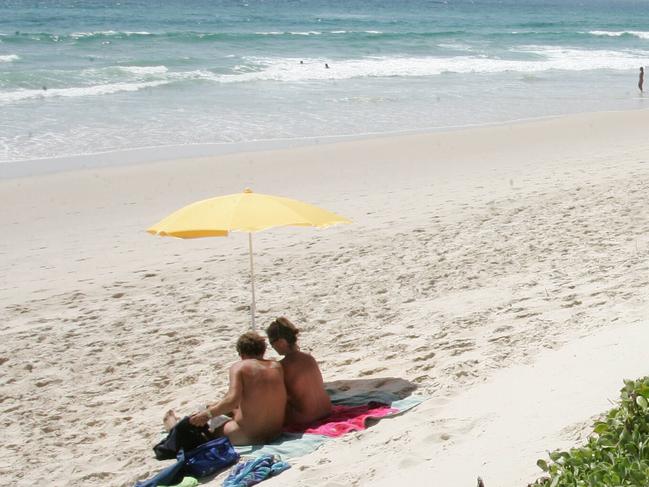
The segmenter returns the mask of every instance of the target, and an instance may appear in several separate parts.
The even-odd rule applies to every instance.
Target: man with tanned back
[[[266,348],[265,339],[256,333],[248,332],[241,336],[237,342],[237,350],[241,360],[230,367],[229,374],[229,390],[221,401],[208,406],[205,411],[190,416],[190,423],[196,426],[203,426],[213,417],[227,413],[231,418],[214,432],[215,436],[226,435],[234,445],[249,445],[269,442],[280,435],[284,420],[287,398],[282,367],[278,362],[263,359]]]
[[[284,356],[280,362],[284,371],[284,379],[288,396],[285,423],[290,424],[307,424],[330,415],[332,408],[330,399],[324,388],[323,378],[317,363],[311,355],[300,351],[296,342],[299,331],[288,319],[281,317],[271,323],[266,331],[270,343],[277,353]]]

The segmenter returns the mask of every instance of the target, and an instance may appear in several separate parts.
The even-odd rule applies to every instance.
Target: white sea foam
[[[0,55],[0,63],[9,62],[11,62],[19,60],[21,58],[17,55],[13,54],[9,55]]]
[[[163,74],[168,72],[168,68],[163,65],[158,66],[121,66],[116,69],[118,69],[125,72],[139,75],[158,74]]]
[[[257,35],[294,35],[307,36],[312,35],[335,34],[339,35],[342,34],[351,34],[360,32],[366,34],[381,34],[384,32],[371,30],[367,31],[359,31],[337,30],[326,31],[328,32],[316,31],[259,31],[254,33]]]
[[[199,80],[220,81],[220,76],[212,72],[205,70],[196,70],[192,71],[178,72],[168,73],[167,78],[174,81],[181,80]]]
[[[592,35],[598,36],[619,37],[625,35],[629,35],[637,37],[642,39],[649,40],[649,31],[589,31],[588,33]]]
[[[144,67],[138,66],[114,66],[99,68],[86,69],[81,72],[84,80],[97,84],[118,83],[130,83],[162,81],[166,83],[169,82],[187,80],[205,80],[218,81],[218,76],[212,72],[207,70],[177,71],[170,71],[165,65]],[[248,65],[240,67],[249,70],[253,68]]]
[[[338,60],[314,58],[290,58],[246,57],[228,74],[222,74],[203,69],[184,71],[171,71],[165,66],[116,66],[84,70],[81,75],[94,86],[62,88],[46,90],[22,90],[0,93],[0,101],[7,102],[33,98],[59,96],[85,96],[107,94],[122,91],[136,91],[140,89],[170,83],[197,80],[226,83],[265,81],[290,82],[304,82],[322,80],[380,77],[416,77],[435,76],[447,73],[491,73],[514,72],[525,74],[554,70],[577,71],[605,69],[626,71],[642,64],[649,55],[649,51],[582,50],[530,45],[512,49],[518,59],[498,59],[475,55],[460,55],[449,57],[369,57],[356,59]],[[522,53],[529,55],[530,59],[520,59]],[[453,44],[446,46],[456,48],[461,46]],[[329,64],[330,70],[324,67],[325,63]]]
[[[553,70],[579,71],[603,69],[624,70],[643,62],[649,55],[647,51],[580,50],[540,46],[525,46],[512,51],[519,54],[523,53],[533,55],[538,59],[522,60],[497,59],[478,56],[429,57],[373,57],[336,61],[325,59],[309,59],[300,64],[299,59],[289,58],[245,58],[246,64],[239,67],[237,74],[214,75],[213,78],[221,82],[268,81],[281,81],[294,82],[314,80],[363,78],[361,77],[410,77],[439,75],[443,73],[489,73],[514,72],[529,73]],[[323,68],[325,63],[329,63],[330,69]]]
[[[151,87],[163,85],[171,81],[162,80],[143,83],[116,83],[83,87],[77,87],[53,89],[44,90],[32,89],[22,90],[7,92],[0,92],[0,103],[10,103],[24,100],[55,97],[78,97],[104,95],[122,92],[132,92]]]
[[[75,32],[70,34],[71,39],[72,38],[79,38],[90,37],[96,35],[101,35],[108,36],[117,34],[117,32],[115,31],[101,31],[99,32]]]
[[[601,69],[626,70],[647,58],[649,51],[639,50],[629,50],[625,51],[615,50],[584,50],[532,45],[518,48],[512,51],[525,52],[538,55],[545,59],[533,62],[533,68],[527,71],[542,71],[554,69],[558,70],[581,71]]]
[[[322,35],[322,32],[318,31],[292,31],[288,32],[282,31],[270,31],[266,32],[264,31],[255,32],[256,35],[296,35],[303,36],[318,35]]]
[[[70,34],[70,38],[80,38],[96,36],[111,36],[124,35],[128,36],[133,35],[153,35],[152,33],[145,31],[127,31],[121,32],[110,30],[106,31],[80,32],[75,32]]]

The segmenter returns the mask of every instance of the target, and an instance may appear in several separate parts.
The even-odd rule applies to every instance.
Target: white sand
[[[315,453],[302,459],[296,467],[266,485],[328,486],[369,485],[380,487],[407,485],[475,486],[480,475],[487,486],[525,486],[543,472],[535,465],[538,458],[548,459],[548,450],[571,448],[583,443],[595,419],[618,399],[623,378],[636,378],[646,375],[649,362],[649,325],[640,323],[635,325],[614,325],[591,336],[576,340],[556,351],[547,350],[538,355],[532,365],[518,365],[497,372],[490,380],[448,400],[431,399],[401,417],[381,421],[378,426],[352,437],[329,443]]]
[[[248,325],[247,240],[244,235],[188,241],[150,237],[143,229],[180,206],[205,197],[236,192],[244,188],[306,200],[351,218],[355,224],[329,229],[275,229],[255,235],[259,323],[284,313],[304,328],[303,343],[321,362],[326,380],[397,377],[415,384],[430,400],[400,418],[384,420],[370,430],[335,441],[293,464],[273,485],[365,485],[436,478],[448,485],[472,485],[479,473],[490,486],[520,485],[538,474],[535,462],[545,450],[568,445],[582,437],[592,417],[615,397],[625,375],[649,374],[642,347],[635,349],[647,324],[649,269],[649,111],[589,115],[444,133],[382,138],[293,149],[125,167],[94,169],[0,181],[0,253],[2,333],[0,410],[5,439],[0,448],[0,479],[21,486],[43,485],[126,486],[159,470],[163,465],[152,458],[150,447],[157,441],[163,412],[170,407],[186,412],[219,396],[227,386],[224,371],[236,357],[232,344]],[[573,356],[603,357],[593,378]],[[516,381],[523,394],[512,391]]]

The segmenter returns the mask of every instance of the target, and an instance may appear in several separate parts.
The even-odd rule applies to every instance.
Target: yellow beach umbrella
[[[324,228],[333,225],[352,222],[336,214],[309,204],[283,197],[254,193],[249,188],[240,193],[207,199],[193,203],[174,212],[147,230],[150,234],[183,238],[194,238],[227,236],[230,231],[248,232],[252,296],[251,313],[253,331],[255,328],[255,299],[252,233],[274,227],[289,226],[307,226]]]

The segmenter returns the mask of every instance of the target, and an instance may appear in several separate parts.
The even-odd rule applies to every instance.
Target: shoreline
[[[498,127],[510,125],[532,124],[538,122],[583,117],[591,115],[620,114],[648,111],[649,107],[625,110],[614,110],[550,115],[476,124],[430,127],[413,130],[408,129],[385,132],[369,132],[352,134],[254,140],[240,142],[202,143],[179,145],[139,147],[84,154],[75,154],[44,158],[7,161],[0,161],[0,180],[69,172],[77,170],[96,169],[107,167],[114,167],[155,164],[161,162],[225,156],[246,153],[255,153],[358,141],[369,141],[378,139],[427,135],[476,129]]]

